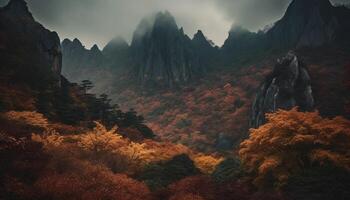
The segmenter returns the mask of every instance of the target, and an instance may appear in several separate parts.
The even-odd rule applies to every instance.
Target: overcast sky
[[[291,0],[27,0],[30,9],[37,20],[48,28],[59,33],[61,40],[68,38],[73,39],[78,37],[87,48],[91,47],[95,42],[101,49],[108,41],[117,36],[121,36],[130,42],[132,34],[140,20],[144,17],[159,11],[167,10],[173,14],[179,26],[184,28],[186,34],[191,37],[200,28],[208,38],[214,41],[217,45],[221,46],[227,37],[230,27],[234,24],[242,25],[250,30],[255,31],[264,27],[279,19],[283,14]],[[333,0],[333,2],[350,2],[350,0]],[[0,5],[4,5],[9,0],[0,0]]]

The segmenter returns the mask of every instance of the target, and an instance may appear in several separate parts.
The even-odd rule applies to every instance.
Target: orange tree
[[[268,122],[257,129],[251,129],[249,138],[241,143],[239,155],[245,168],[254,178],[254,184],[260,187],[269,186],[266,184],[274,184],[274,186],[280,186],[285,184],[290,176],[310,167],[318,166],[331,165],[343,168],[349,171],[350,167],[350,121],[341,117],[337,117],[333,119],[326,119],[321,117],[318,112],[298,112],[295,108],[289,111],[279,110],[277,113],[267,114]]]

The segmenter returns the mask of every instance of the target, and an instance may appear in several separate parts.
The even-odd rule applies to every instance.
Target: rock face
[[[162,85],[172,86],[178,84],[184,83],[193,79],[193,78],[201,73],[202,69],[200,65],[199,58],[195,51],[190,38],[184,34],[183,29],[179,29],[171,13],[165,12],[163,13],[159,13],[152,19],[143,19],[137,28],[134,34],[131,46],[131,52],[134,66],[134,73],[136,78],[143,84],[150,83],[154,83]]]
[[[35,77],[41,73],[47,73],[47,76],[52,75],[57,79],[60,79],[62,64],[62,56],[59,37],[56,32],[52,32],[46,29],[40,24],[35,21],[32,15],[29,11],[26,2],[23,0],[11,0],[8,5],[0,9],[0,58],[3,64],[3,67],[8,67],[8,73],[12,73],[14,77],[18,75],[23,76],[30,76],[31,74]],[[29,77],[24,77],[23,80],[31,78]]]
[[[312,110],[314,106],[314,100],[311,85],[311,80],[307,69],[303,63],[298,59],[296,55],[291,52],[286,55],[286,56],[279,60],[273,71],[262,84],[259,90],[252,109],[251,124],[252,127],[256,128],[265,123],[265,114],[277,111],[279,109],[283,109],[288,110],[296,106],[297,106],[304,111]]]

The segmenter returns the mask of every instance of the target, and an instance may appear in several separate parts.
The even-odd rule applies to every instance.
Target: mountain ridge
[[[346,33],[350,33],[350,9],[343,6],[333,6],[329,0],[311,0],[307,1],[293,0],[288,7],[284,15],[276,22],[265,30],[256,32],[252,32],[241,26],[233,26],[225,42],[220,48],[213,45],[209,39],[199,29],[192,39],[186,35],[183,29],[177,25],[174,17],[167,10],[142,19],[134,32],[132,41],[129,46],[124,40],[113,52],[112,47],[108,53],[108,48],[113,46],[113,39],[101,53],[110,58],[104,58],[106,65],[128,72],[129,76],[141,86],[153,85],[164,87],[183,86],[195,81],[206,75],[207,71],[217,70],[218,66],[228,67],[261,59],[272,54],[283,53],[301,48],[317,48],[329,45],[342,46],[350,45],[350,41]]]

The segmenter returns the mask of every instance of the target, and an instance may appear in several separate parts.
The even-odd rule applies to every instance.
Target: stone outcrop
[[[20,71],[14,73],[21,73],[20,70],[30,72],[28,68],[32,67],[33,73],[38,73],[41,71],[50,70],[56,78],[60,79],[62,64],[62,56],[59,38],[57,32],[52,32],[43,27],[42,25],[35,21],[28,9],[27,4],[24,0],[11,0],[8,5],[0,9],[0,52],[2,63],[5,63],[9,65],[17,63],[15,68],[11,69]],[[43,69],[34,69],[34,66],[42,68]],[[19,61],[14,55],[21,57]],[[26,63],[30,63],[30,66],[24,66]]]
[[[171,86],[184,83],[189,81],[200,74],[202,70],[198,57],[188,36],[184,34],[183,29],[179,29],[173,17],[168,11],[163,13],[159,13],[152,19],[143,19],[137,28],[134,34],[131,46],[131,51],[134,68],[134,75],[142,84],[153,83],[164,86]]]
[[[314,104],[314,100],[311,85],[311,79],[306,67],[293,52],[289,52],[286,56],[279,60],[271,74],[267,76],[266,80],[262,84],[257,94],[252,110],[251,123],[251,127],[256,128],[265,123],[265,114],[274,112],[280,109],[288,110],[294,107],[298,106],[300,110],[305,111],[313,110]]]

